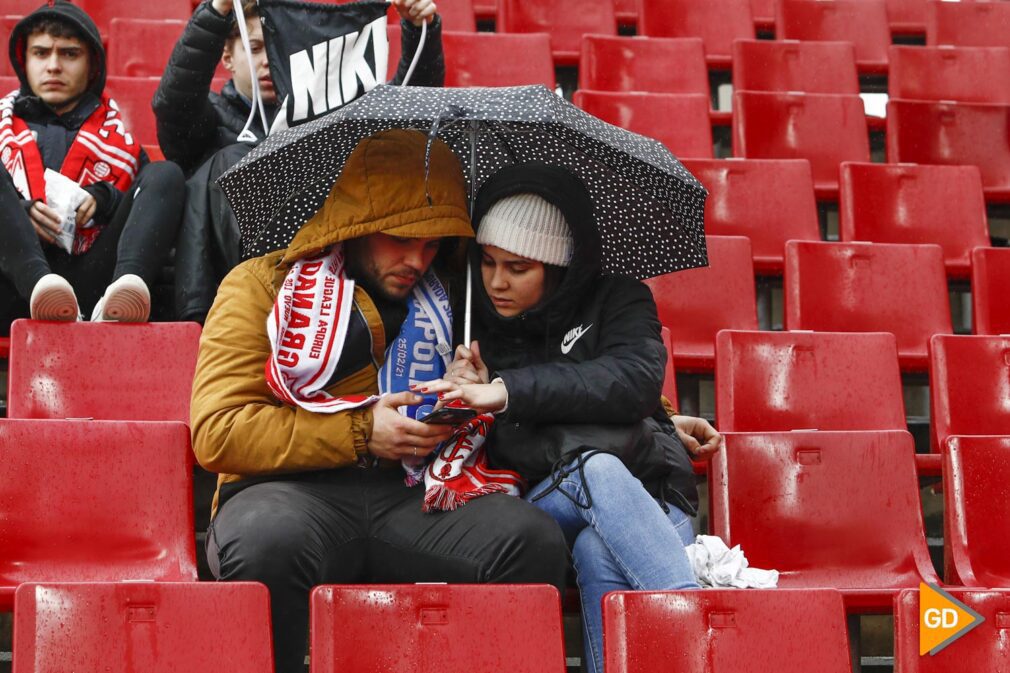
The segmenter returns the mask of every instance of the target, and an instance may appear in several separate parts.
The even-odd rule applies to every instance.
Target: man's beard
[[[380,272],[373,262],[364,255],[353,253],[358,251],[352,249],[346,251],[347,275],[361,286],[371,297],[390,302],[403,302],[409,296],[417,282],[401,294],[392,293],[387,290],[382,282]]]

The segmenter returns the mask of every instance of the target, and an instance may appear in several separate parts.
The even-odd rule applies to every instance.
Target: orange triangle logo
[[[926,654],[935,655],[984,621],[982,616],[941,589],[937,585],[920,583],[919,601],[920,605],[920,657]]]

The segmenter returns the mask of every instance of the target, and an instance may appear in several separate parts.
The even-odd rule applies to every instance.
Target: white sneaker
[[[30,315],[33,320],[58,321],[78,321],[80,312],[75,293],[68,281],[59,275],[50,273],[44,276],[38,281],[33,289],[30,300]]]
[[[147,322],[150,312],[150,294],[145,282],[138,276],[131,274],[126,274],[111,284],[94,308],[91,318],[93,322],[115,321],[120,322]]]

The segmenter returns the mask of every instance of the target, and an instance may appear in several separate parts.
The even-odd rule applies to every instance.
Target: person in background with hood
[[[0,100],[0,155],[5,169],[0,177],[0,331],[7,332],[12,319],[29,316],[36,319],[74,321],[83,310],[94,320],[147,321],[151,309],[149,288],[177,234],[184,191],[183,173],[176,165],[165,162],[150,163],[104,90],[106,73],[105,54],[97,27],[83,9],[63,0],[54,0],[21,20],[10,33],[9,56],[21,86]],[[52,201],[57,190],[83,201],[75,208],[58,212]],[[72,216],[75,228],[69,251],[55,245],[62,227]],[[83,194],[67,180],[46,171],[56,172],[83,188]]]
[[[579,179],[564,169],[533,163],[506,168],[487,181],[478,194],[474,216],[477,234],[472,261],[480,267],[482,282],[474,287],[474,343],[459,348],[444,380],[418,386],[416,391],[438,394],[443,404],[456,400],[497,416],[487,443],[491,467],[515,470],[532,485],[524,497],[557,519],[572,550],[582,601],[584,635],[590,672],[603,673],[602,596],[612,590],[665,590],[699,588],[684,548],[694,540],[690,517],[697,513],[697,496],[690,456],[706,460],[717,450],[722,438],[704,419],[675,415],[661,401],[666,355],[652,292],[640,281],[600,274],[600,244],[588,193]]]

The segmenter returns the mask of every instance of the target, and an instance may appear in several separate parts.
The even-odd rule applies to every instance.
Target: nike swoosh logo
[[[585,328],[581,325],[569,331],[562,340],[561,347],[562,354],[568,354],[574,345],[594,324],[591,324]]]

